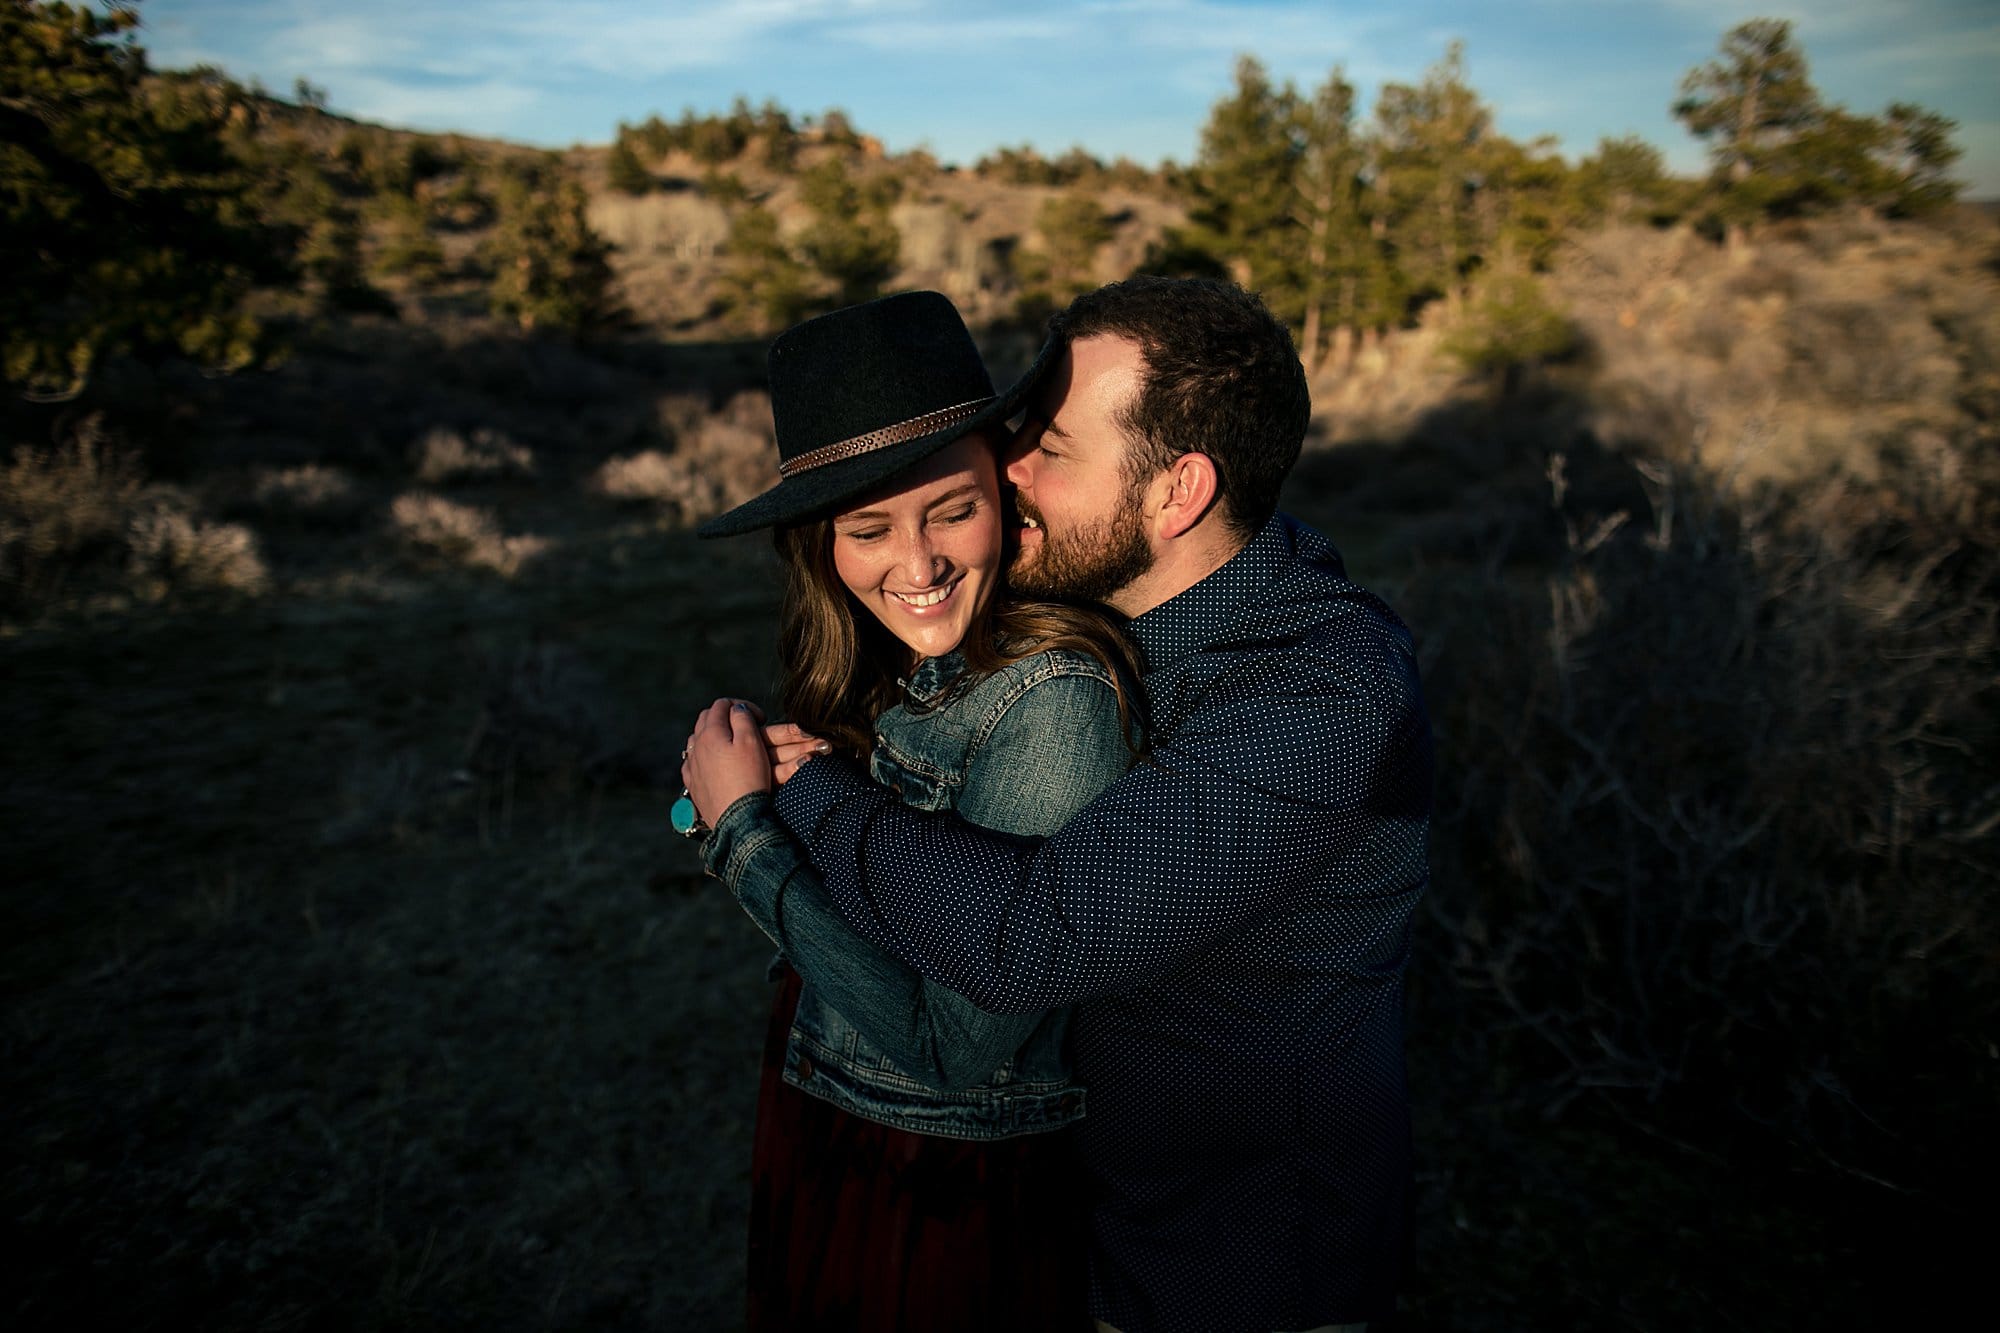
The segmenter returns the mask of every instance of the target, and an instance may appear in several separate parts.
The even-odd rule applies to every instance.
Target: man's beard
[[[1017,551],[1006,578],[1012,589],[1032,595],[1104,603],[1152,567],[1153,559],[1136,497],[1128,496],[1108,517],[1086,527],[1074,528],[1061,537],[1044,525],[1036,553],[1026,563]],[[1016,497],[1019,513],[1042,523],[1041,514]]]

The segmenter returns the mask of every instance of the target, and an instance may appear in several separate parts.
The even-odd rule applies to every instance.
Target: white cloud
[[[366,117],[405,128],[491,134],[493,126],[505,124],[533,106],[540,99],[535,91],[513,82],[486,81],[449,87],[423,88],[364,76],[349,81],[343,102],[366,109]]]

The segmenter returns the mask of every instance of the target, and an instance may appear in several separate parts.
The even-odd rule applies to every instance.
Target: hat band
[[[995,399],[988,397],[941,409],[855,437],[818,448],[779,463],[780,478],[789,478],[799,473],[910,441],[942,430],[971,418]]]

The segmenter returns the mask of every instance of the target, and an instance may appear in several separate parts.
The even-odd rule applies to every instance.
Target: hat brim
[[[762,528],[811,520],[835,514],[848,502],[868,492],[967,435],[1007,420],[1014,415],[1053,362],[1058,340],[1052,337],[1044,343],[1030,367],[1016,383],[971,417],[941,431],[792,476],[749,501],[701,524],[696,531],[702,539],[737,535]]]

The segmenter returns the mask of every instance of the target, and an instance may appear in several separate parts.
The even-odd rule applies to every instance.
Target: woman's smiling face
[[[992,596],[1000,575],[1002,528],[994,450],[986,435],[975,433],[958,440],[895,481],[896,490],[872,494],[833,519],[833,561],[839,577],[854,598],[921,658],[954,650]]]

